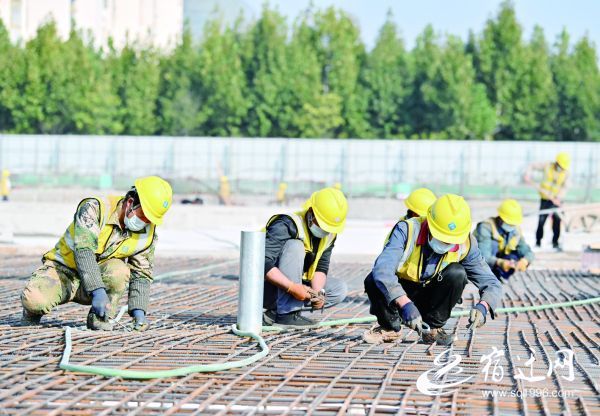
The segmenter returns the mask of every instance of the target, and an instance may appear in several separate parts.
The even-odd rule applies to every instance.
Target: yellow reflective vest
[[[408,234],[404,252],[398,266],[396,273],[399,279],[403,279],[419,283],[423,265],[422,250],[423,246],[428,244],[428,240],[429,232],[426,217],[416,217],[404,220],[408,226]],[[443,255],[436,267],[434,275],[446,268],[449,264],[458,262],[466,257],[470,249],[470,234],[464,243],[455,245],[455,247]]]
[[[267,223],[266,227],[281,216],[287,216],[292,219],[296,226],[297,232],[295,239],[301,240],[303,242],[306,254],[313,253],[312,236],[306,222],[305,217],[307,210],[303,210],[290,214],[278,214],[271,217]],[[334,242],[337,235],[330,232],[326,237],[320,239],[315,258],[308,270],[303,276],[303,280],[311,281],[313,278],[320,259],[327,248],[329,248]]]
[[[564,185],[567,176],[567,172],[563,170],[558,172],[556,168],[556,164],[552,162],[546,165],[544,169],[544,178],[540,186],[541,190],[540,195],[543,199],[548,199],[556,197],[561,190]]]
[[[494,216],[484,221],[484,223],[490,224],[492,236],[492,239],[496,241],[498,245],[498,253],[502,253],[507,255],[511,253],[516,250],[522,235],[520,227],[517,227],[516,231],[512,237],[511,236],[507,243],[504,238],[498,230]]]
[[[101,264],[109,259],[114,258],[124,259],[130,257],[147,249],[152,244],[155,234],[155,224],[149,224],[142,232],[132,232],[130,237],[125,239],[114,249],[107,251],[107,244],[116,226],[112,224],[107,224],[108,219],[114,214],[124,197],[109,197],[106,202],[100,198],[87,198],[81,201],[78,206],[76,212],[77,212],[82,204],[90,199],[94,199],[99,202],[100,208],[100,233],[98,237],[98,246],[95,252],[98,263]],[[74,253],[75,219],[67,229],[64,234],[53,249],[46,253],[43,258],[58,262],[69,268],[76,269],[76,265],[74,257]]]

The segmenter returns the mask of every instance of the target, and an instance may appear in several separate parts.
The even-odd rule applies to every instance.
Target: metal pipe
[[[264,278],[265,234],[263,231],[241,231],[241,238],[240,261],[240,271],[238,305],[237,323],[237,327],[241,331],[250,332],[256,334],[260,334],[262,326],[262,313]]]

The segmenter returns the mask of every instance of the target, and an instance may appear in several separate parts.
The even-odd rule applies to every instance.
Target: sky
[[[459,35],[465,40],[471,28],[477,33],[481,32],[487,19],[494,17],[502,0],[281,0],[268,0],[269,4],[292,20],[312,3],[318,8],[325,8],[331,5],[343,9],[349,13],[360,27],[363,40],[369,49],[374,45],[380,28],[385,21],[388,9],[392,11],[393,17],[408,48],[412,48],[416,38],[427,24],[431,24],[437,33]],[[600,46],[600,0],[514,0],[517,17],[523,28],[525,39],[530,38],[534,25],[539,24],[544,30],[547,39],[551,45],[564,27],[568,30],[572,43],[587,34],[596,46]],[[259,15],[265,0],[242,0],[242,2],[255,13]]]

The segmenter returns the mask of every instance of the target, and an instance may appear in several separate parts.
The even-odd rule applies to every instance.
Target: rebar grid
[[[498,414],[600,414],[600,306],[595,304],[567,308],[501,315],[473,333],[466,332],[466,317],[450,320],[447,327],[457,338],[450,352],[461,355],[462,377],[474,377],[451,394],[435,397],[424,395],[416,386],[417,377],[435,367],[433,360],[446,348],[421,344],[414,333],[403,328],[403,340],[390,344],[370,345],[363,342],[360,335],[372,325],[366,324],[264,335],[272,352],[264,359],[248,367],[219,373],[194,374],[181,378],[144,381],[126,380],[63,372],[57,368],[63,348],[63,325],[80,327],[85,321],[87,307],[74,304],[63,305],[44,318],[40,327],[17,327],[21,313],[19,294],[25,283],[23,276],[35,267],[34,260],[19,258],[17,264],[4,258],[0,271],[0,413],[25,415],[52,414],[415,414],[423,413],[447,415]],[[151,329],[144,333],[84,331],[74,333],[72,362],[119,368],[154,370],[243,358],[256,352],[256,344],[230,334],[227,327],[235,321],[237,291],[236,264],[210,259],[163,261],[160,272],[215,266],[206,270],[154,283],[150,310]],[[513,276],[507,285],[502,306],[518,306],[565,301],[598,295],[599,279],[576,271],[529,271]],[[345,278],[351,290],[344,304],[314,315],[319,319],[347,318],[368,315],[368,302],[361,283],[370,268],[370,264],[333,263],[332,276]],[[557,350],[568,348],[575,352],[573,381],[566,381],[567,369],[556,370],[539,382],[517,380],[516,375],[519,370],[528,375],[531,370],[525,363],[533,352],[536,359],[531,367],[534,375],[546,375],[550,363],[554,364]],[[493,346],[506,353],[497,363],[505,370],[501,381],[484,380],[482,356],[491,352]],[[569,397],[485,397],[482,391],[523,391],[531,388],[546,389],[550,392],[572,392]],[[459,308],[470,308],[478,297],[476,288],[468,285]]]

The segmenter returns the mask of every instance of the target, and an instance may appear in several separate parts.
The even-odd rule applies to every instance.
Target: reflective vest
[[[548,163],[544,169],[544,178],[540,186],[543,191],[544,192],[540,192],[540,196],[544,199],[548,199],[556,197],[562,188],[566,179],[567,172],[563,170],[559,172],[556,169],[556,163]]]
[[[101,264],[109,259],[114,258],[124,259],[130,257],[147,249],[153,243],[155,232],[155,224],[149,224],[142,232],[131,232],[130,236],[108,251],[107,244],[116,226],[112,224],[107,224],[108,219],[115,213],[123,197],[109,197],[106,202],[99,198],[88,198],[81,201],[77,208],[77,212],[82,204],[88,200],[93,199],[99,202],[100,208],[100,233],[98,237],[98,246],[95,252],[98,263]],[[60,263],[69,268],[76,269],[76,265],[74,257],[74,249],[75,219],[67,229],[54,248],[44,255],[44,259],[52,260]],[[121,232],[118,228],[116,232]]]
[[[396,223],[396,224],[389,232],[385,240],[384,245],[385,246],[389,242],[389,238],[390,239],[394,229],[398,223]],[[408,219],[408,217],[409,216],[405,215],[398,221],[403,221]]]
[[[419,283],[423,265],[422,248],[428,241],[429,232],[426,217],[416,217],[403,221],[408,224],[408,234],[404,252],[398,266],[396,273],[399,279],[403,279]],[[470,235],[464,243],[455,245],[451,250],[443,255],[437,265],[434,273],[432,277],[452,263],[458,262],[466,257],[470,249]]]
[[[312,236],[308,228],[305,218],[306,210],[290,214],[280,214],[272,216],[267,223],[266,228],[275,220],[283,216],[287,216],[292,219],[295,225],[296,225],[297,233],[294,238],[302,241],[303,242],[306,254],[313,253]],[[304,273],[303,280],[311,281],[318,265],[319,261],[325,250],[331,246],[335,240],[337,234],[330,233],[325,237],[320,240],[316,255],[307,272]]]
[[[496,224],[495,218],[492,217],[484,221],[484,223],[489,224],[491,228],[492,235],[492,239],[497,242],[498,246],[498,253],[502,253],[507,255],[511,253],[516,250],[518,244],[522,236],[520,227],[517,227],[516,231],[509,239],[507,243],[503,236],[499,231]]]

